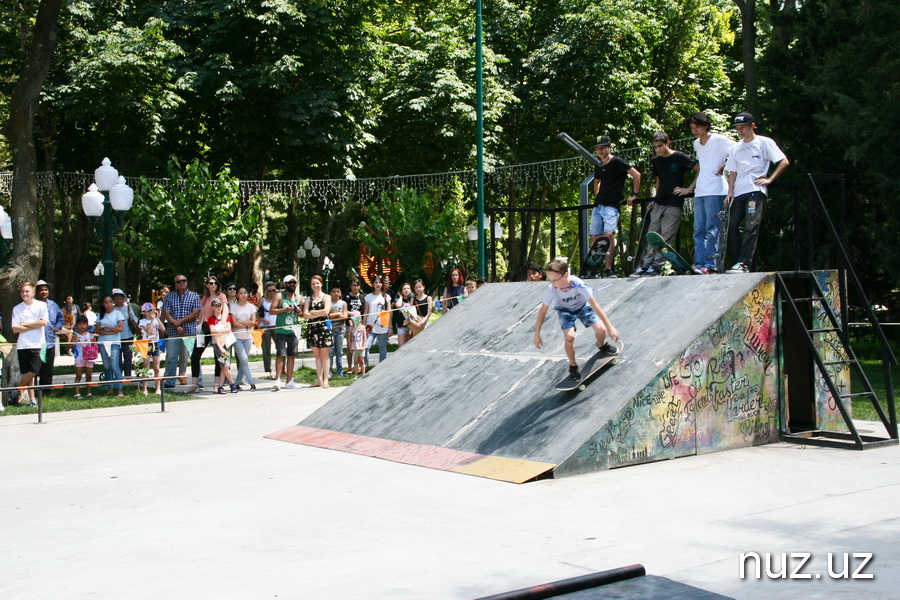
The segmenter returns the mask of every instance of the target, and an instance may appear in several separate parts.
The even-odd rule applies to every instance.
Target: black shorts
[[[20,374],[32,373],[36,375],[40,373],[43,362],[40,355],[40,350],[36,349],[17,349],[17,355],[19,363]]]
[[[275,334],[274,339],[276,350],[276,355],[282,357],[294,357],[297,355],[298,347],[298,341],[297,337],[293,332],[286,334],[280,332]]]

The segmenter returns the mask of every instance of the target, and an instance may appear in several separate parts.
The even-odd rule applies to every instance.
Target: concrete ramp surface
[[[546,282],[500,283],[485,285],[366,375],[299,424],[266,437],[520,483],[541,476],[560,476],[778,440],[772,278],[763,274],[589,280],[594,295],[620,333],[626,347],[619,363],[607,369],[581,392],[556,392],[554,385],[568,370],[556,311],[549,312],[542,333],[544,345],[539,351],[532,343],[536,317]],[[576,350],[581,364],[595,351],[593,332],[578,325]]]

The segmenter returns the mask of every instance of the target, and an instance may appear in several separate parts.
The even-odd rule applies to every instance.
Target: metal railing
[[[96,380],[88,382],[85,381],[25,386],[13,386],[0,388],[0,393],[4,392],[19,391],[21,396],[24,392],[26,398],[30,397],[27,390],[34,390],[39,425],[43,423],[43,391],[79,387],[90,387],[110,386],[116,384],[138,384],[146,382],[163,382],[173,377],[159,376],[161,377],[127,378],[116,380]],[[165,385],[160,385],[160,412],[165,412]],[[22,405],[21,400],[17,404]]]

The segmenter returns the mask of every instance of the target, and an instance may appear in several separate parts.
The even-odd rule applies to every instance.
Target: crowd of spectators
[[[165,284],[142,304],[133,304],[119,287],[100,297],[98,312],[89,301],[78,307],[69,294],[61,306],[50,298],[52,285],[44,281],[23,284],[20,292],[23,302],[13,310],[13,332],[18,334],[17,348],[22,376],[19,386],[52,385],[56,349],[75,358],[76,382],[91,383],[95,362],[102,361],[102,379],[109,381],[106,394],[123,396],[123,379],[134,377],[137,363],[142,377],[160,377],[161,362],[165,373],[153,383],[155,393],[182,385],[185,393],[196,393],[203,389],[202,359],[207,348],[213,348],[214,367],[213,393],[225,394],[258,389],[249,365],[254,346],[261,350],[264,371],[274,390],[299,388],[294,378],[294,361],[304,342],[315,358],[316,381],[310,387],[329,387],[330,377],[362,376],[370,365],[370,353],[377,344],[379,363],[387,359],[388,341],[395,333],[400,347],[426,328],[434,313],[450,311],[484,282],[466,281],[461,270],[454,267],[448,275],[442,296],[435,300],[428,294],[421,278],[392,287],[388,275],[373,277],[370,293],[364,294],[359,278],[349,280],[346,295],[339,284],[326,289],[324,280],[316,274],[308,281],[309,296],[300,292],[297,278],[289,274],[278,283],[267,280],[261,294],[257,285],[222,284],[216,276],[205,277],[200,294],[190,289],[187,276],[175,275],[172,288]],[[76,387],[75,397],[91,397],[91,387]],[[138,385],[143,394],[150,393],[147,381]],[[190,365],[190,383],[186,377]]]

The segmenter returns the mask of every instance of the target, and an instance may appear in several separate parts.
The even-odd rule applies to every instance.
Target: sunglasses
[[[228,291],[236,291],[236,288],[234,287],[229,287],[225,289]]]
[[[175,280],[175,282],[176,284],[181,283],[186,283],[187,281],[187,279],[179,279]]]
[[[216,282],[212,281],[209,281],[205,284],[208,285],[213,285],[217,286],[220,285]]]

